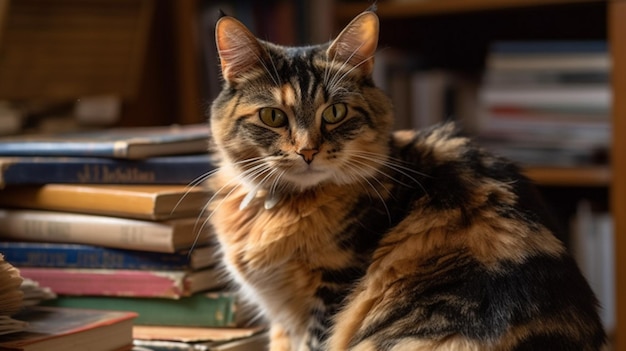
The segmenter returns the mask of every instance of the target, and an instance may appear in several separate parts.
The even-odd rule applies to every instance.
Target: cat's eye
[[[271,127],[276,128],[284,126],[287,124],[287,118],[285,113],[279,109],[275,108],[266,107],[259,110],[259,116],[262,122]]]
[[[327,107],[322,113],[323,118],[327,123],[332,124],[337,123],[341,121],[346,117],[347,113],[347,106],[343,103],[337,103]]]

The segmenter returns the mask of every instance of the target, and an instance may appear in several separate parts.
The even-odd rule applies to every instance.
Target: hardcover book
[[[148,340],[134,339],[134,345],[140,348],[146,348],[152,351],[266,351],[269,343],[269,338],[267,332],[257,334],[235,340],[225,341],[212,341],[190,342],[155,340]]]
[[[27,329],[21,332],[0,336],[0,350],[13,351],[29,351],[33,350],[60,351],[74,350],[107,351],[118,350],[126,348],[130,350],[133,340],[132,322],[136,315],[132,312],[89,310],[68,308],[40,307],[28,307],[14,317],[28,323]]]
[[[10,209],[0,209],[0,238],[6,240],[48,242],[82,244],[143,251],[171,253],[181,250],[190,248],[195,245],[202,246],[208,244],[210,232],[208,227],[203,228],[201,222],[195,217],[174,219],[163,221],[150,221],[106,216],[50,211]]]
[[[35,209],[65,211],[79,213],[97,214],[133,218],[155,220],[161,220],[184,217],[197,217],[202,211],[210,197],[210,192],[201,186],[190,187],[179,185],[128,185],[47,184],[39,186],[13,186],[0,190],[0,206]]]
[[[181,126],[177,125],[170,126],[115,128],[95,131],[67,133],[51,135],[25,135],[0,138],[0,156],[88,156],[136,159],[159,156],[200,153],[206,152],[210,133],[209,126],[202,124]]]
[[[561,41],[550,40],[546,41],[497,41],[492,44],[487,59],[488,69],[500,71],[527,71],[535,70],[552,71],[610,71],[611,65],[608,42],[599,40],[581,41],[569,40]]]
[[[0,188],[12,185],[61,183],[97,184],[189,184],[213,169],[209,155],[204,153],[202,154],[155,157],[139,160],[132,160],[90,157],[0,157]]]
[[[209,268],[197,271],[128,270],[86,269],[46,268],[24,267],[19,269],[22,276],[36,281],[60,295],[83,296],[125,296],[176,299],[196,293],[220,288],[226,283],[225,278],[215,269]]]
[[[191,342],[222,342],[235,340],[253,336],[263,331],[263,326],[235,328],[214,328],[192,327],[160,326],[147,326],[135,325],[133,328],[133,337],[137,340],[159,340],[168,341]]]
[[[233,292],[210,292],[208,293],[199,293],[178,299],[128,297],[104,296],[61,296],[53,300],[46,301],[45,305],[51,306],[111,310],[126,310],[135,312],[139,315],[133,324],[137,325],[185,326],[190,327],[236,327],[246,325],[252,318],[252,311],[241,303],[237,294]]]
[[[151,252],[134,250],[116,249],[99,246],[76,244],[29,242],[0,242],[0,252],[4,254],[7,261],[16,266],[21,267],[62,268],[128,269],[159,270],[198,270],[218,263],[219,259],[216,246],[200,246],[185,250],[172,253]],[[145,249],[144,245],[137,245],[139,249]]]

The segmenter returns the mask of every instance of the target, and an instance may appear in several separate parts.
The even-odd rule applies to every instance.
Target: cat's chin
[[[309,169],[296,172],[286,173],[283,177],[284,180],[292,184],[295,189],[302,190],[306,190],[320,185],[329,181],[332,177],[331,172],[323,170],[318,170]]]

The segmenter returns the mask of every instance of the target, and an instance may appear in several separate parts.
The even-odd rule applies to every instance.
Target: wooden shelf
[[[605,2],[605,0],[448,0],[444,1],[440,0],[423,0],[419,1],[388,1],[377,4],[377,14],[384,18],[406,18],[424,15],[445,14],[475,11],[492,10],[538,6],[581,3],[600,2]],[[336,11],[337,17],[344,20],[353,18],[357,14],[366,9],[363,2],[352,3],[336,4]]]
[[[609,166],[595,166],[591,167],[579,167],[575,168],[553,167],[530,167],[523,170],[525,174],[539,185],[550,186],[561,186],[565,187],[569,186],[582,187],[600,187],[609,186],[611,182],[611,172]]]
[[[626,350],[626,215],[626,159],[626,95],[626,20],[626,1],[610,1],[608,9],[608,33],[611,46],[613,69],[612,77],[613,91],[613,100],[612,149],[611,154],[612,158],[613,178],[611,193],[611,206],[613,214],[615,232],[616,288],[616,309],[615,350]]]

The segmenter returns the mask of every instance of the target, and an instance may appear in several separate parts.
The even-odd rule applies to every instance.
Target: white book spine
[[[175,252],[173,238],[174,231],[172,226],[165,223],[101,216],[49,211],[23,210],[1,209],[0,214],[0,237],[7,239],[32,241],[68,243],[74,243],[136,250],[162,252]]]

